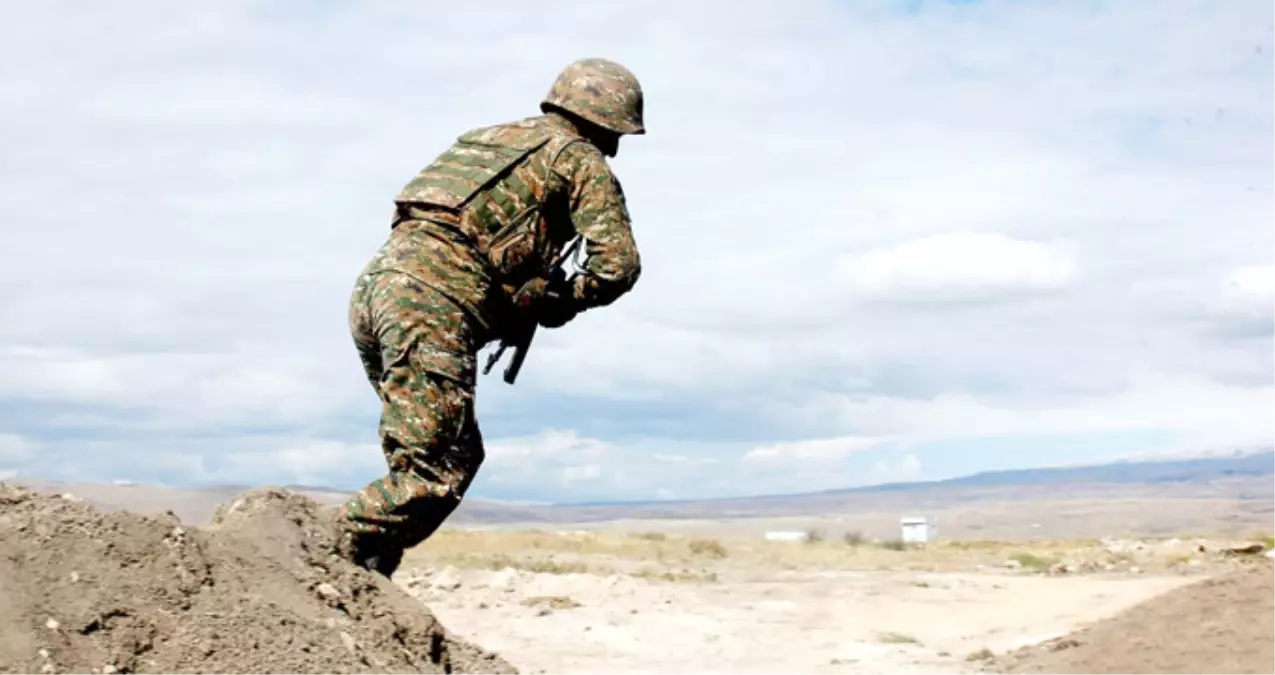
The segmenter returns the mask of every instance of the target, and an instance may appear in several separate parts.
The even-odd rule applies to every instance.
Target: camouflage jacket
[[[397,195],[393,231],[371,268],[398,270],[412,275],[450,297],[475,317],[481,330],[476,349],[500,334],[512,292],[534,277],[545,276],[552,260],[576,233],[585,237],[583,273],[575,279],[571,292],[578,311],[609,304],[630,290],[640,276],[640,260],[623,191],[600,150],[580,135],[568,121],[553,113],[466,132],[455,144],[418,173]]]

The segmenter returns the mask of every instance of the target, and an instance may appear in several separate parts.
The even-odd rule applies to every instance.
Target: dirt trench
[[[427,673],[518,672],[500,657],[450,635],[425,607],[391,582],[361,569],[334,555],[335,534],[327,524],[328,508],[290,491],[267,488],[250,491],[219,507],[207,528],[186,527],[174,516],[143,516],[128,512],[104,513],[72,497],[43,494],[0,482],[0,672],[183,673],[309,673],[398,672]]]
[[[1275,571],[1268,559],[1258,558],[1245,568],[1189,585],[1144,602],[1112,618],[1092,624],[1066,636],[1007,654],[989,663],[985,672],[1021,673],[1275,673]]]

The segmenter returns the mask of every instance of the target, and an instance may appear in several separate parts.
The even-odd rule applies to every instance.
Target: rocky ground
[[[666,672],[721,673],[905,673],[974,671],[966,656],[989,649],[998,654],[1060,634],[1088,620],[1096,620],[1184,583],[1181,579],[1145,578],[1129,580],[1037,577],[982,574],[870,572],[787,572],[761,578],[720,578],[715,583],[664,581],[619,575],[444,569],[435,572],[408,570],[400,581],[453,629],[468,637],[479,637],[526,673],[643,673]]]
[[[141,516],[126,512],[104,514],[73,497],[35,493],[0,483],[0,637],[0,672],[50,673],[207,672],[301,673],[390,672],[518,672],[500,658],[449,634],[426,608],[392,582],[368,573],[332,555],[333,539],[317,503],[303,496],[276,490],[254,490],[220,507],[207,528],[187,528],[174,517]]]
[[[681,536],[652,531],[445,531],[410,553],[392,583],[335,558],[323,506],[306,496],[276,489],[255,490],[227,500],[202,528],[185,525],[174,516],[100,510],[70,494],[38,493],[0,483],[0,667],[0,672],[555,672],[849,673],[868,672],[1273,672],[1271,541],[1192,538],[1037,541],[947,541],[916,548],[848,536],[800,543],[763,542],[756,537]]]
[[[695,672],[699,673],[1052,672],[1271,672],[1269,563],[1259,556],[1254,564],[1265,567],[1266,588],[1211,581],[1211,574],[1230,567],[1219,563],[1200,573],[1033,573],[1010,566],[966,572],[947,571],[774,569],[718,564],[714,577],[586,572],[563,562],[496,569],[447,565],[408,567],[396,578],[454,630],[499,652],[524,672],[561,673]],[[1220,583],[1238,597],[1220,596],[1213,601],[1232,608],[1227,618],[1205,605],[1154,610],[1113,633],[1103,621],[1125,621],[1126,612],[1145,612],[1140,604],[1188,588],[1199,599],[1213,591],[1199,584]],[[1157,634],[1172,636],[1182,651],[1165,651],[1162,658],[1129,659],[1127,650],[1109,650],[1111,640],[1141,632],[1154,644]],[[1047,645],[1070,644],[1097,646],[1095,650],[1077,646],[1065,665]],[[1212,632],[1192,643],[1188,634],[1208,616]],[[1182,671],[1164,667],[1165,660],[1181,656]],[[1259,620],[1267,629],[1265,641],[1249,627]],[[1265,664],[1265,670],[1243,670]]]

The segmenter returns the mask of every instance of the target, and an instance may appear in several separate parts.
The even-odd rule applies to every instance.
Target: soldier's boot
[[[352,527],[349,520],[340,513],[335,519],[338,541],[337,549],[340,556],[367,570],[381,574],[387,578],[391,578],[401,562],[403,554],[403,548],[386,535],[378,533],[359,532]]]
[[[374,545],[366,547],[367,551],[361,551],[356,555],[355,564],[359,565],[370,571],[380,573],[389,580],[400,564],[404,553],[402,548],[387,541],[383,540]]]

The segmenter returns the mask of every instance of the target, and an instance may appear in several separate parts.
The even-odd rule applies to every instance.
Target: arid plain
[[[1275,667],[1271,563],[1273,490],[1270,477],[1223,471],[1171,482],[945,485],[677,504],[570,506],[518,506],[475,500],[466,504],[442,533],[409,553],[393,582],[428,607],[451,634],[497,653],[522,672],[713,672],[1271,672]],[[170,511],[197,526],[238,489],[183,491],[146,486],[66,485],[25,481],[41,491],[70,493],[106,510]],[[903,544],[899,521],[903,515],[924,515],[935,529],[926,544]],[[297,489],[320,502],[333,505],[343,493]],[[797,541],[773,541],[765,535],[780,531]]]

